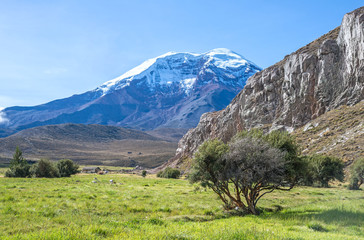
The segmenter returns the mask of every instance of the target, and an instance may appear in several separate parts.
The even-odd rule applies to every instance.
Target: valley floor
[[[323,189],[302,187],[296,188],[289,192],[275,192],[261,200],[260,206],[266,210],[259,216],[232,216],[223,212],[220,201],[210,190],[205,190],[184,180],[159,179],[149,175],[145,178],[135,175],[99,175],[77,175],[70,178],[54,179],[22,179],[0,178],[0,239],[193,239],[364,239],[364,191],[350,191],[341,186]],[[267,208],[278,209],[282,206],[283,210],[269,212]],[[108,184],[112,178],[117,184]],[[99,180],[93,183],[95,177]]]

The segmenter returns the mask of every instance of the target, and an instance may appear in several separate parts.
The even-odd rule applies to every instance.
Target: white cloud
[[[2,112],[3,108],[0,108],[0,124],[8,124],[9,122],[9,121],[6,117],[6,116],[5,112]]]

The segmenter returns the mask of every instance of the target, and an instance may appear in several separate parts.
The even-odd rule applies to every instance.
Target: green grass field
[[[50,179],[33,179],[0,178],[0,239],[193,239],[364,239],[364,191],[350,191],[341,186],[325,189],[300,187],[288,192],[275,192],[260,201],[260,206],[266,210],[259,216],[232,216],[222,210],[221,203],[213,193],[189,184],[187,180],[177,180],[161,179],[150,176],[143,178],[138,175],[78,175],[70,178]],[[276,209],[283,206],[283,210],[269,212],[267,208]],[[92,183],[95,176],[99,179],[99,183]],[[113,185],[109,184],[110,178],[117,182]]]

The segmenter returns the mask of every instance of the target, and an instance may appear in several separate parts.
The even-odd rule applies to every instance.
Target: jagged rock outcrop
[[[364,6],[344,16],[341,26],[335,29],[304,47],[287,56],[281,61],[249,78],[245,87],[224,110],[202,115],[200,122],[196,128],[191,130],[180,140],[176,155],[169,164],[173,166],[179,165],[185,157],[191,157],[200,144],[208,139],[219,138],[226,142],[236,133],[241,130],[262,127],[269,129],[284,129],[291,131],[305,124],[330,110],[343,105],[353,105],[361,101],[364,96]]]

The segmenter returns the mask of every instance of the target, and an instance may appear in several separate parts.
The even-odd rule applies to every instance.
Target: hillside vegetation
[[[345,161],[349,161],[357,159],[364,156],[364,101],[361,102],[353,106],[342,106],[337,109],[332,110],[314,120],[293,132],[299,145],[302,147],[302,153],[306,155],[317,153],[323,153],[341,158]]]
[[[220,201],[212,191],[190,184],[186,180],[158,179],[149,175],[145,178],[135,175],[107,175],[99,176],[91,175],[77,175],[70,178],[52,179],[10,179],[0,178],[0,239],[167,239],[307,239],[364,239],[364,199],[362,191],[350,191],[341,186],[330,188],[316,188],[300,187],[288,192],[273,193],[266,198],[261,200],[262,214],[258,216],[248,216],[240,217],[223,212]],[[116,184],[108,183],[111,178]],[[97,177],[97,183],[91,183]]]

